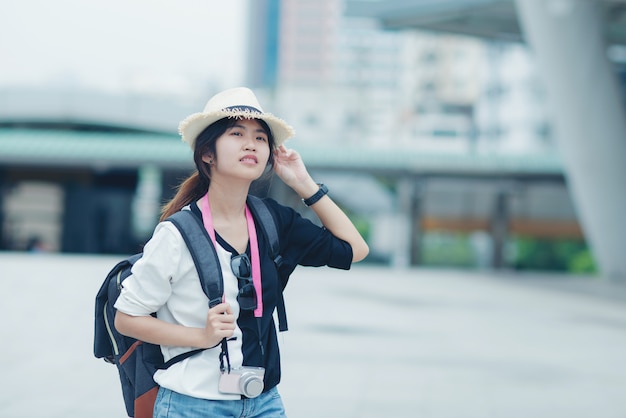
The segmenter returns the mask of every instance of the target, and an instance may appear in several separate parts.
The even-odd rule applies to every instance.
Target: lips
[[[257,157],[253,155],[247,155],[245,156],[239,160],[240,162],[247,163],[254,163],[254,164],[258,163]]]

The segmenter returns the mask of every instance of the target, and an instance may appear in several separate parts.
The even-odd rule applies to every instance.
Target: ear
[[[202,161],[208,164],[209,165],[213,165],[214,161],[213,155],[211,154],[207,154],[202,157]]]

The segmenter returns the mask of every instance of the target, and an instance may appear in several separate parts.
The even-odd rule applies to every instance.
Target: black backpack
[[[95,313],[94,356],[116,365],[119,373],[126,410],[129,417],[152,417],[158,386],[153,379],[154,373],[160,369],[165,369],[174,364],[198,353],[204,349],[198,349],[184,353],[164,362],[160,346],[140,341],[121,334],[114,327],[115,310],[114,305],[120,293],[123,281],[131,274],[131,269],[135,262],[141,258],[142,252],[122,260],[109,272],[96,296]],[[178,228],[190,252],[200,278],[203,290],[209,299],[210,308],[221,302],[223,291],[223,282],[221,269],[213,244],[200,219],[189,210],[181,210],[166,219],[171,222]],[[271,255],[278,269],[280,269],[282,260],[279,254],[279,244],[277,230],[272,216],[262,199],[249,195],[248,200],[249,207],[265,235],[270,246]],[[280,331],[287,331],[286,316],[282,292],[288,280],[288,274],[279,274],[281,290],[277,307]],[[212,250],[207,252],[207,245]]]

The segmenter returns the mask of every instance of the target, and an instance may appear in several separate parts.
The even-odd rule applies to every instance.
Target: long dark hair
[[[178,186],[177,191],[174,197],[162,207],[160,221],[164,220],[172,214],[179,211],[185,206],[201,198],[207,191],[210,185],[211,173],[211,166],[202,160],[204,156],[211,155],[215,163],[217,161],[216,146],[217,139],[224,134],[227,130],[235,125],[239,119],[226,117],[211,124],[200,133],[196,139],[194,150],[194,162],[197,170],[193,173]],[[270,152],[267,167],[273,167],[274,160],[273,155],[274,143],[274,139],[270,129],[266,122],[259,119],[255,119],[261,126],[267,135]]]

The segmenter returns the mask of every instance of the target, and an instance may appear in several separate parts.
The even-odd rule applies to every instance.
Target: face
[[[203,157],[203,161],[211,165],[212,178],[218,175],[228,175],[253,180],[259,178],[265,170],[270,154],[269,137],[259,122],[253,119],[240,119],[234,125],[226,130],[217,140],[215,146],[217,156],[207,155]]]

